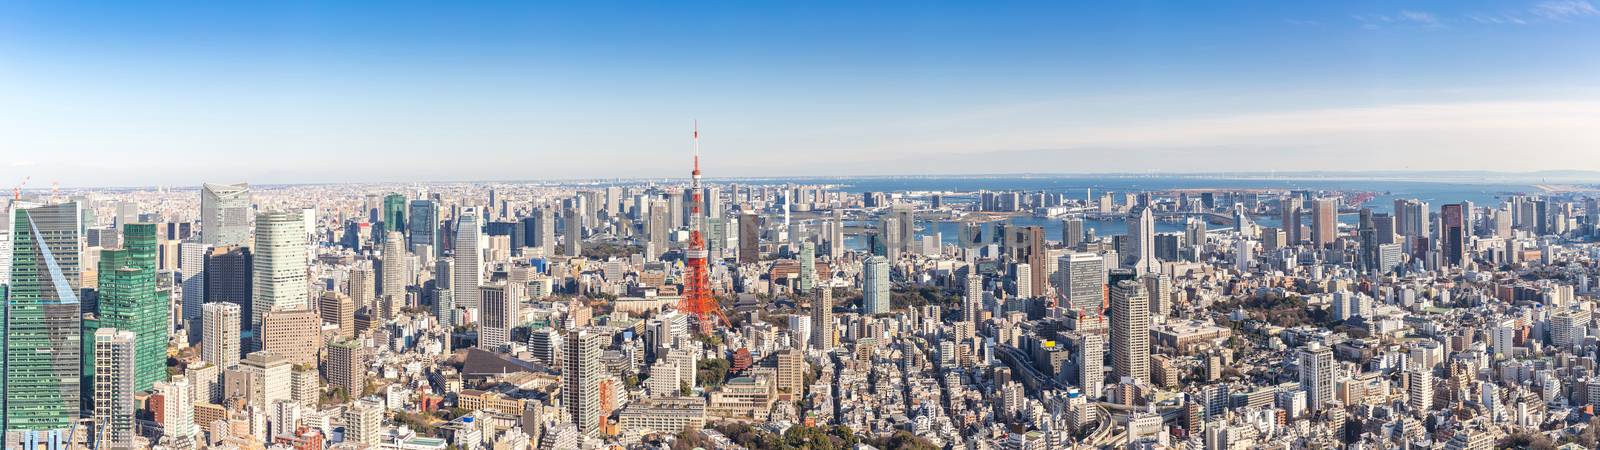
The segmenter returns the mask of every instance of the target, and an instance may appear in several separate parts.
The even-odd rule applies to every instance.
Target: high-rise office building
[[[1395,201],[1393,214],[1398,234],[1410,240],[1414,238],[1427,236],[1430,221],[1428,203],[1414,199],[1403,199]]]
[[[874,256],[868,258],[863,265],[863,313],[868,315],[886,313],[890,311],[891,305],[890,274],[888,261],[882,257]]]
[[[99,265],[99,295],[98,310],[100,326],[134,333],[137,337],[134,390],[147,391],[165,376],[169,304],[165,295],[157,295],[155,265],[156,225],[146,223],[132,223],[124,226],[124,249],[101,251]]]
[[[257,214],[253,266],[253,299],[250,311],[252,330],[260,330],[261,317],[267,312],[282,309],[297,309],[308,307],[308,253],[307,236],[302,214],[298,211],[276,211]]]
[[[249,247],[239,246],[224,246],[213,248],[206,258],[205,303],[223,302],[236,304],[242,309],[240,331],[253,330],[251,321],[253,304],[253,254]]]
[[[760,240],[761,230],[760,217],[751,211],[738,215],[738,261],[743,264],[754,264],[760,262]]]
[[[809,292],[816,286],[817,280],[815,255],[816,251],[815,244],[809,240],[801,243],[797,257],[799,261],[799,276],[798,280],[797,293],[802,295]]]
[[[669,233],[673,231],[668,205],[664,200],[657,199],[649,202],[648,214],[644,225],[646,238],[646,245],[650,247],[648,250],[652,256],[658,257],[666,251]]]
[[[915,232],[915,210],[910,204],[904,203],[896,203],[891,209],[891,213],[896,220],[895,224],[898,228],[897,232],[893,233],[898,237],[898,241],[900,253],[915,253],[917,240]]]
[[[239,305],[227,302],[206,303],[202,308],[202,360],[220,368],[230,368],[238,365],[241,355],[241,343],[240,329],[242,310]]]
[[[1013,283],[1015,287],[1012,293],[1018,298],[1029,298],[1030,293],[1034,291],[1031,286],[1033,267],[1026,263],[1013,264]]]
[[[1057,266],[1057,287],[1060,299],[1060,306],[1092,316],[1099,316],[1103,310],[1105,305],[1107,272],[1104,257],[1091,253],[1069,253],[1059,258]]]
[[[98,448],[125,449],[134,449],[135,375],[136,334],[129,331],[122,331],[112,328],[100,328],[94,333],[93,355],[94,362],[93,417],[95,424],[94,442]]]
[[[4,430],[48,432],[66,430],[72,427],[79,416],[83,347],[81,313],[79,300],[81,211],[77,201],[50,205],[13,204],[10,220],[13,238],[10,296],[0,327],[0,335],[4,340]]]
[[[249,378],[248,393],[245,397],[248,403],[264,409],[279,402],[292,400],[292,364],[285,357],[263,351],[248,354],[240,362],[239,367]]]
[[[1441,206],[1439,221],[1439,235],[1441,250],[1441,263],[1450,267],[1459,267],[1468,262],[1467,251],[1468,251],[1469,229],[1466,210],[1463,204],[1445,204]]]
[[[881,218],[876,238],[878,242],[872,247],[872,252],[885,257],[892,261],[898,261],[904,249],[903,243],[904,237],[900,235],[902,229],[900,225],[899,218],[891,214]]]
[[[319,312],[323,323],[337,325],[336,336],[347,339],[355,336],[354,317],[355,308],[350,296],[337,292],[328,291],[323,293],[319,299]]]
[[[452,291],[455,295],[454,302],[455,306],[472,310],[479,307],[478,295],[482,280],[482,254],[479,243],[481,230],[476,211],[469,209],[456,218],[456,233],[455,250],[452,257],[454,269],[453,278],[451,282]]]
[[[811,321],[812,323],[811,344],[813,348],[829,352],[837,346],[837,338],[834,330],[832,289],[818,289],[813,296]]]
[[[1121,280],[1111,290],[1110,338],[1113,354],[1113,364],[1114,374],[1118,380],[1127,377],[1148,383],[1150,379],[1149,365],[1150,355],[1149,349],[1150,323],[1148,297],[1142,284],[1133,280]]]
[[[846,250],[845,229],[843,218],[843,210],[840,208],[834,208],[831,212],[827,228],[828,232],[827,236],[828,252],[831,261],[837,261],[842,258]]]
[[[1034,268],[1044,268],[1046,255],[1043,228],[1039,226],[1022,226],[1018,227],[1006,227],[1003,232],[996,232],[1003,237],[1004,251],[1012,263],[1025,263]],[[1044,270],[1032,270],[1030,285],[1032,291],[1026,296],[1031,297],[1039,297],[1044,295],[1048,277]]]
[[[206,303],[206,279],[205,274],[206,260],[212,249],[211,245],[198,242],[181,242],[180,247],[179,279],[178,283],[182,291],[182,302],[180,322],[188,334],[187,339],[192,344],[201,337],[199,331],[202,304]]]
[[[417,199],[410,202],[408,215],[406,216],[409,251],[418,252],[424,245],[432,249],[433,253],[429,255],[420,255],[426,258],[442,255],[442,247],[439,241],[439,208],[437,203],[427,199]]]
[[[354,306],[357,310],[368,307],[375,307],[377,300],[377,275],[369,260],[359,260],[350,269],[347,290]],[[444,278],[447,282],[450,278]]]
[[[251,195],[247,184],[222,185],[207,183],[202,186],[201,199],[201,242],[217,247],[230,246],[249,246],[252,214]]]
[[[1127,257],[1128,266],[1133,268],[1137,275],[1149,273],[1160,273],[1160,262],[1155,253],[1155,221],[1150,207],[1140,207],[1128,221],[1128,237],[1130,244],[1130,253]]]
[[[581,209],[568,209],[565,213],[564,243],[565,255],[572,257],[578,257],[582,255],[582,249],[584,222]]]
[[[320,335],[322,321],[316,310],[309,308],[277,309],[263,315],[260,332],[261,351],[285,357],[290,363],[303,366],[314,366],[317,361],[317,356],[323,341]]]
[[[579,433],[588,436],[597,436],[603,418],[600,414],[600,392],[601,370],[599,358],[601,351],[603,335],[584,329],[576,329],[568,332],[566,337],[561,377],[562,385],[562,403],[565,407],[568,416],[577,428]]]
[[[1334,380],[1333,376],[1334,362],[1332,350],[1316,342],[1312,342],[1297,352],[1299,382],[1307,394],[1308,406],[1314,410],[1323,410],[1334,397]]]
[[[1323,197],[1314,200],[1312,206],[1313,225],[1312,230],[1312,240],[1315,245],[1322,247],[1331,245],[1337,237],[1339,199],[1335,197]]]
[[[521,303],[525,295],[525,284],[499,282],[480,287],[480,307],[481,323],[479,327],[479,336],[478,347],[497,351],[510,342],[512,329],[521,324]]]
[[[397,193],[390,193],[383,198],[382,213],[379,219],[383,222],[385,232],[390,233],[385,239],[393,239],[397,237],[392,233],[401,233],[400,237],[403,239],[404,234],[407,229],[406,215],[407,211],[407,200],[404,195]]]
[[[1085,239],[1084,220],[1080,217],[1071,217],[1063,220],[1063,230],[1062,238],[1063,246],[1067,248],[1074,248]]]
[[[329,387],[335,389],[341,389],[353,398],[361,394],[366,385],[366,366],[363,360],[363,349],[360,339],[335,339],[328,344],[327,351],[326,375]]]
[[[553,207],[545,206],[536,209],[528,222],[530,227],[526,232],[533,247],[540,249],[540,254],[545,258],[555,257],[556,236],[555,215]]]

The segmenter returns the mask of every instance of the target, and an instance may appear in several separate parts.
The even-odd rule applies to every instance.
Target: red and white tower
[[[709,278],[708,253],[702,233],[703,212],[701,208],[704,203],[702,196],[701,175],[699,163],[698,127],[696,122],[692,136],[694,153],[691,187],[691,199],[689,223],[690,227],[690,237],[686,257],[687,264],[684,296],[679,305],[681,311],[694,315],[702,335],[712,333],[713,326],[712,315],[719,318],[725,323],[729,322],[712,295]]]

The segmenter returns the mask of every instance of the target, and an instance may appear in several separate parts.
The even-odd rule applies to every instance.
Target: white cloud
[[[1534,14],[1547,19],[1561,21],[1573,18],[1600,16],[1600,10],[1586,0],[1550,0],[1538,4],[1530,11]]]
[[[1600,101],[1531,101],[1411,104],[1216,115],[1163,120],[1130,120],[1096,125],[1040,126],[990,134],[945,134],[930,129],[925,137],[855,153],[847,167],[911,168],[938,173],[980,171],[993,173],[1042,172],[1277,170],[1361,170],[1406,169],[1439,170],[1482,169],[1493,170],[1600,169],[1592,160],[1593,151],[1600,148],[1600,130],[1591,125],[1600,121]]]
[[[1441,26],[1440,22],[1433,14],[1426,12],[1403,10],[1398,15],[1401,21],[1409,22],[1426,26]]]

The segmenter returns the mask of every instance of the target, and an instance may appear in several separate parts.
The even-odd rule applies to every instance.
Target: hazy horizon
[[[428,180],[509,180],[677,178],[689,171],[691,123],[699,120],[706,176],[716,178],[954,174],[1488,170],[1600,170],[1600,60],[1583,57],[1600,37],[1600,11],[1588,0],[1544,0],[1519,2],[1135,3],[1098,4],[756,3],[623,3],[560,5],[491,2],[455,5],[401,3],[253,4],[7,2],[0,5],[0,111],[0,187],[31,177],[30,187],[197,185],[201,181],[246,181],[259,184]]]

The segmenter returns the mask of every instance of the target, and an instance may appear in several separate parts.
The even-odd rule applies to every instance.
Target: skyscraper
[[[383,198],[382,214],[379,219],[384,223],[384,228],[386,232],[391,233],[385,239],[392,239],[396,237],[393,233],[397,232],[402,234],[399,236],[403,239],[404,233],[407,229],[406,217],[407,209],[407,200],[404,195],[396,193],[390,193]]]
[[[1070,253],[1059,258],[1057,268],[1057,287],[1062,306],[1094,316],[1100,315],[1104,308],[1106,291],[1106,271],[1104,257],[1091,253]]]
[[[1426,202],[1414,199],[1408,200],[1395,200],[1394,212],[1394,221],[1398,234],[1410,240],[1416,237],[1428,235],[1429,213],[1429,208]]]
[[[1012,263],[1025,263],[1034,268],[1044,268],[1046,255],[1043,228],[1039,226],[1022,226],[1020,227],[1006,227],[1003,233],[996,232],[1004,237],[1005,252]],[[1048,281],[1044,270],[1032,270],[1030,286],[1032,290],[1027,297],[1038,297],[1044,295],[1044,289]]]
[[[257,214],[253,266],[253,299],[251,311],[251,330],[260,330],[261,317],[267,312],[282,309],[295,309],[308,307],[308,274],[307,237],[303,217],[299,211],[274,211]]]
[[[834,323],[832,311],[833,303],[831,289],[818,289],[813,296],[812,313],[812,327],[811,344],[814,348],[825,351],[830,351],[837,346],[837,342],[834,330]]]
[[[383,245],[382,262],[382,289],[379,294],[393,299],[395,303],[404,304],[410,278],[409,257],[403,246],[403,239],[401,233],[397,231],[389,231],[389,236]],[[387,315],[382,318],[386,320],[392,319],[395,308],[381,308]]]
[[[377,276],[369,261],[361,260],[351,267],[347,281],[349,294],[353,304],[357,310],[368,307],[376,308]]]
[[[1150,382],[1149,371],[1149,338],[1150,323],[1148,299],[1142,284],[1132,280],[1121,280],[1111,290],[1112,313],[1110,322],[1110,337],[1113,354],[1113,366],[1115,378],[1129,377],[1146,383]]]
[[[799,275],[797,293],[802,295],[809,292],[814,288],[817,280],[815,256],[816,251],[815,244],[809,240],[801,243],[798,256],[799,264]]]
[[[362,345],[360,340],[354,339],[336,339],[328,344],[327,368],[326,375],[330,388],[341,389],[352,397],[360,396],[366,385],[366,368],[362,358]]]
[[[1127,265],[1133,268],[1136,274],[1160,273],[1160,262],[1155,255],[1155,222],[1150,207],[1141,207],[1128,222],[1128,237],[1130,244],[1130,253],[1127,257]]]
[[[521,324],[521,312],[520,306],[525,293],[525,285],[514,283],[497,282],[497,283],[480,287],[481,321],[478,346],[492,351],[499,350],[510,341],[512,329]]]
[[[599,359],[603,335],[584,329],[576,329],[568,332],[565,342],[564,361],[561,374],[563,402],[569,417],[573,422],[581,435],[594,436],[598,434],[602,418],[600,414],[600,388],[601,369]]]
[[[80,306],[78,298],[81,216],[77,201],[44,206],[21,203],[14,204],[10,221],[13,240],[11,283],[4,320],[0,322],[0,334],[4,339],[4,431],[60,431],[72,427],[80,409],[82,330]]]
[[[98,270],[100,291],[98,312],[101,326],[133,333],[137,336],[134,378],[134,389],[145,392],[165,377],[169,305],[165,295],[157,295],[155,269],[156,225],[147,223],[132,223],[124,226],[124,249],[102,251]]]
[[[1071,217],[1063,220],[1062,245],[1067,248],[1074,248],[1085,238],[1084,227],[1084,223],[1082,217]]]
[[[1339,199],[1335,197],[1324,197],[1314,200],[1312,206],[1313,219],[1312,236],[1313,243],[1320,247],[1331,245],[1337,237],[1337,219],[1339,204]]]
[[[128,331],[122,331],[112,328],[100,328],[94,333],[94,364],[93,417],[97,428],[93,438],[99,448],[134,448],[134,412],[136,335]]]
[[[180,257],[179,284],[182,290],[182,305],[180,322],[188,333],[187,339],[192,344],[201,337],[199,331],[202,305],[206,302],[206,261],[212,249],[212,245],[196,242],[181,242],[180,247]]]
[[[899,218],[892,214],[881,217],[877,238],[882,249],[881,255],[892,261],[898,261],[904,247],[903,244],[904,237],[900,235],[902,229],[900,225]],[[873,250],[877,252],[877,246],[875,245]]]
[[[649,203],[649,209],[645,226],[647,241],[651,255],[657,257],[667,251],[667,234],[673,230],[668,205],[664,200],[656,199]]]
[[[349,296],[338,292],[329,291],[322,294],[319,300],[319,312],[323,323],[337,325],[336,337],[348,339],[355,336],[354,319],[354,305]]]
[[[234,304],[239,306],[242,313],[240,331],[252,330],[253,286],[254,273],[252,252],[248,247],[240,246],[213,247],[206,259],[205,265],[206,269],[205,287],[206,303],[225,302]]]
[[[1334,389],[1333,370],[1334,361],[1331,349],[1327,348],[1316,342],[1312,342],[1297,352],[1299,382],[1307,394],[1308,406],[1314,410],[1320,410],[1326,407],[1328,402],[1333,400]]]
[[[753,264],[760,262],[760,232],[761,228],[760,217],[751,211],[738,215],[738,261],[743,264]]]
[[[247,355],[240,363],[241,370],[250,377],[249,392],[246,398],[249,404],[264,408],[268,405],[274,405],[278,402],[292,400],[291,386],[292,364],[284,357],[266,352],[255,352]]]
[[[911,205],[906,203],[897,203],[891,207],[891,212],[896,220],[898,231],[894,234],[898,237],[899,248],[901,253],[915,253],[915,243],[917,240],[915,232],[915,211]]]
[[[527,232],[533,247],[539,248],[542,257],[547,258],[555,256],[556,235],[555,230],[555,216],[553,207],[546,206],[536,209],[530,223],[531,227]]]
[[[1439,218],[1441,254],[1441,264],[1452,267],[1458,267],[1467,262],[1468,226],[1466,219],[1466,212],[1462,204],[1442,204]]]
[[[1281,228],[1284,232],[1286,242],[1292,245],[1302,242],[1304,238],[1301,234],[1302,227],[1303,201],[1301,197],[1297,196],[1291,196],[1280,199]]]
[[[582,246],[584,222],[583,221],[582,211],[578,209],[568,209],[565,213],[564,217],[566,226],[564,230],[565,256],[578,257],[582,255]]]
[[[201,242],[217,247],[228,246],[248,246],[251,226],[251,195],[248,185],[244,183],[229,185],[205,183],[202,188],[201,197]]]
[[[878,256],[872,256],[865,261],[863,267],[863,313],[869,315],[889,312],[891,305],[890,275],[888,260]]]
[[[456,219],[457,230],[453,256],[454,266],[453,279],[451,283],[452,291],[455,295],[454,304],[458,307],[474,310],[479,306],[479,290],[482,274],[482,255],[479,242],[481,230],[476,212],[469,208]]]
[[[203,331],[202,344],[202,360],[221,368],[231,368],[238,364],[241,355],[240,342],[240,328],[242,313],[239,305],[227,302],[214,302],[203,305],[202,324]]]
[[[977,328],[977,324],[981,317],[980,311],[983,309],[984,297],[983,277],[976,273],[969,273],[966,278],[966,294],[963,298],[962,312],[963,322],[970,323],[974,332]]]
[[[439,241],[438,231],[439,225],[439,211],[438,204],[429,199],[419,199],[410,201],[406,232],[409,236],[409,250],[416,252],[423,246],[429,246],[434,252],[430,255],[421,255],[425,257],[438,256],[442,254],[442,247]]]
[[[284,357],[289,363],[304,366],[314,366],[317,361],[317,355],[323,343],[320,334],[322,321],[315,309],[307,308],[279,309],[270,311],[263,315],[261,331],[261,351]]]

